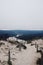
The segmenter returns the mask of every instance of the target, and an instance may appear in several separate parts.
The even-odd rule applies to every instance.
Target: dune
[[[12,63],[12,65],[37,65],[36,63],[37,63],[37,60],[38,58],[41,58],[41,54],[36,52],[36,49],[34,45],[33,46],[30,45],[34,42],[35,45],[35,42],[37,41],[39,43],[37,40],[36,41],[34,40],[31,44],[28,44],[27,43],[25,44],[27,48],[25,51],[22,47],[21,51],[19,51],[19,48],[16,48],[17,45],[13,44],[13,45],[10,42],[7,41],[4,41],[2,40],[3,42],[2,43],[5,43],[4,45],[1,45],[1,47],[0,47],[0,65],[3,65],[4,64],[4,65],[8,65],[7,61],[8,62],[8,59],[9,57],[8,57],[8,53],[10,49],[10,59]],[[40,42],[42,41],[39,40]],[[1,42],[1,41],[0,42]]]

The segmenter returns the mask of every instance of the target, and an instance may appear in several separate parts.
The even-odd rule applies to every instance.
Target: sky
[[[0,30],[43,30],[43,0],[0,0]]]

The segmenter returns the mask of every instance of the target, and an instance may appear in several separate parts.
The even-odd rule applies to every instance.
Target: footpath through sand
[[[38,65],[36,63],[37,59],[41,57],[40,53],[37,53],[36,50],[35,46],[31,46],[30,44],[26,44],[27,48],[28,49],[24,50],[22,48],[22,51],[17,53],[16,54],[16,59],[14,64],[17,65]]]

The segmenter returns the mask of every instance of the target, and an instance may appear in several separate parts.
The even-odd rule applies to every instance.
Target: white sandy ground
[[[10,50],[11,48],[10,53],[11,51],[11,57],[12,65],[38,65],[36,63],[37,59],[41,57],[41,54],[36,52],[36,50],[35,46],[31,46],[31,44],[26,44],[27,48],[26,50],[22,49],[20,52],[19,49],[16,48],[15,45],[8,44],[10,45]],[[7,43],[4,47],[4,44],[1,48],[0,46],[0,61],[1,59],[0,65],[9,65],[6,63],[8,59],[8,53],[9,47],[6,46],[8,46]],[[5,61],[4,63],[2,62]],[[7,48],[7,49],[6,50],[6,48]]]
[[[16,59],[18,60],[15,61],[15,65],[36,65],[36,63],[37,59],[41,57],[40,53],[38,53],[36,52],[36,48],[34,46],[30,46],[30,44],[26,45],[27,47],[27,49],[25,50],[23,50],[17,54],[16,55]]]

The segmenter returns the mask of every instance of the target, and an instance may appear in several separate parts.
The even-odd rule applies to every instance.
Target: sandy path
[[[39,56],[40,58],[40,54],[38,53],[36,53],[36,48],[33,46],[27,45],[26,44],[27,48],[26,50],[22,50],[22,51],[16,54],[16,59],[18,60],[15,61],[15,65],[36,65],[36,61],[38,58]]]
[[[10,53],[11,55],[10,55],[11,56],[12,65],[36,65],[36,61],[40,57],[40,53],[37,53],[36,50],[35,46],[32,46],[30,44],[26,44],[27,47],[27,49],[25,50],[23,48],[21,52],[19,51],[19,49],[17,49],[15,45],[10,45],[10,48],[11,48]],[[2,46],[2,48],[0,48],[0,59],[2,63],[3,61],[8,61],[8,56],[6,56],[6,53],[8,54],[8,49],[6,50],[5,47],[7,48],[6,46]],[[8,65],[7,62],[6,62],[6,64],[5,64],[5,62],[4,62],[4,65]],[[3,64],[0,63],[0,65],[3,65]],[[5,52],[6,52],[6,53]]]

